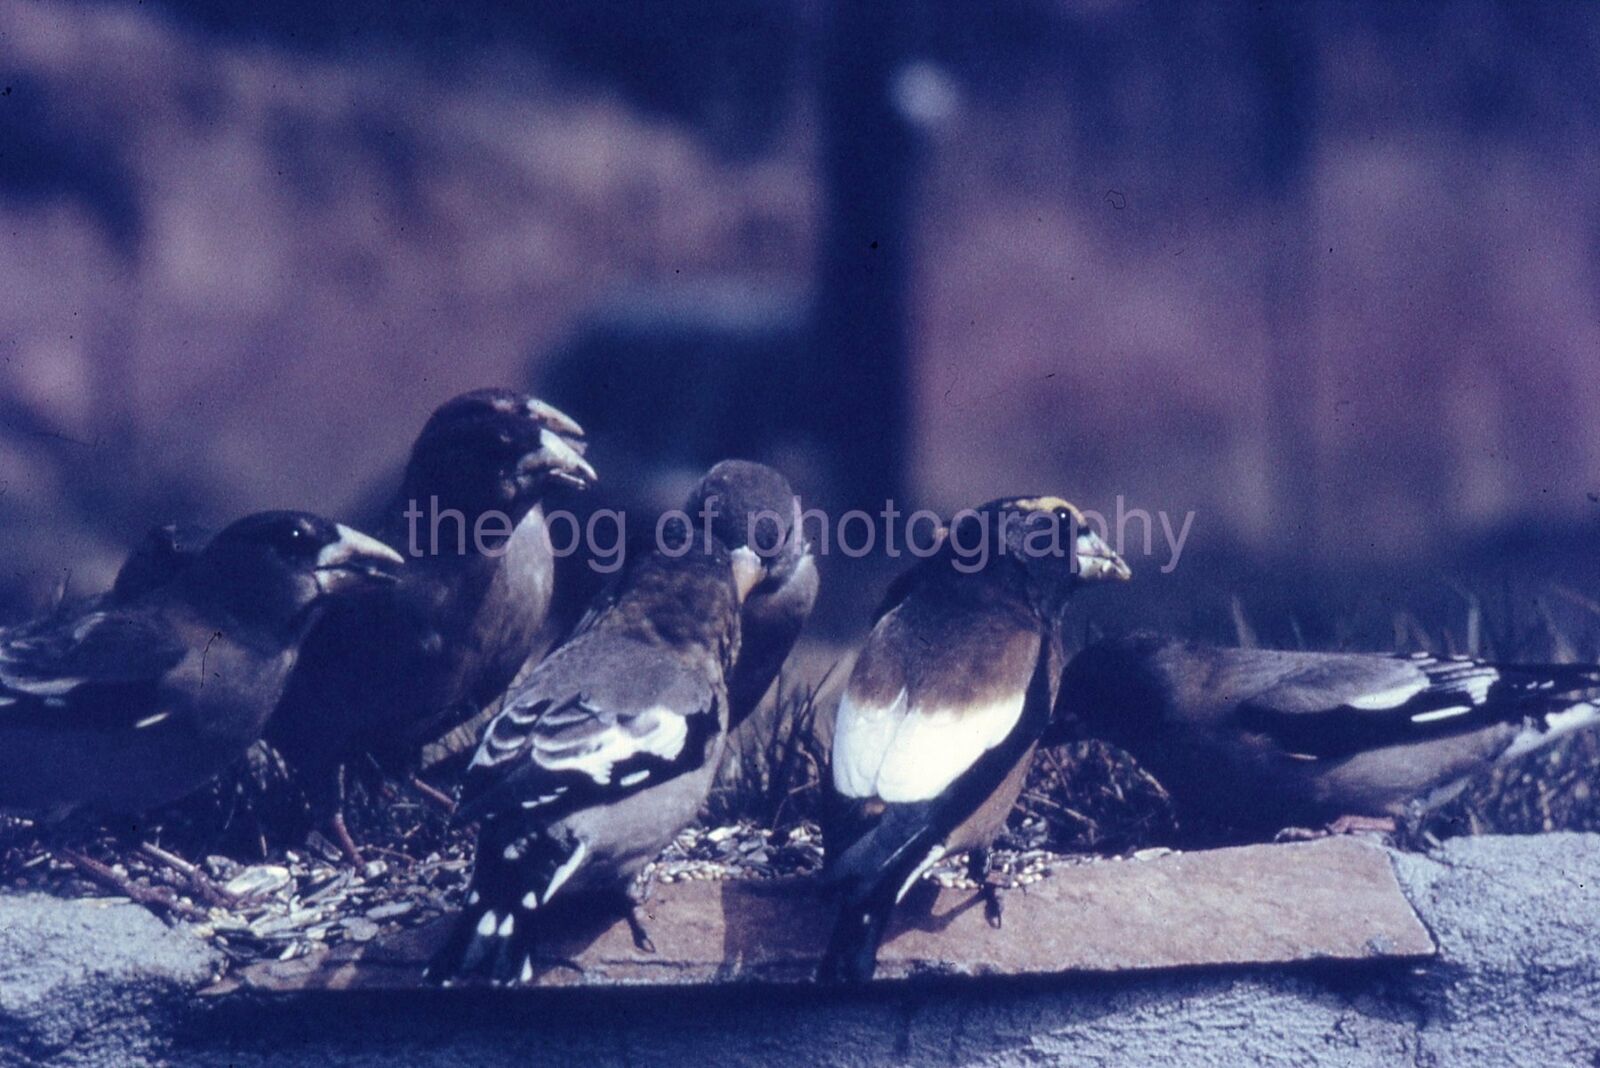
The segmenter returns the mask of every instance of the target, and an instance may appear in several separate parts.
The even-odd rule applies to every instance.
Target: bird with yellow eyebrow
[[[1130,578],[1130,569],[1068,502],[1055,497],[998,499],[955,516],[938,551],[896,581],[851,675],[837,711],[825,822],[825,882],[837,895],[840,911],[818,975],[824,981],[861,981],[871,977],[890,913],[923,873],[947,855],[967,852],[969,873],[980,883],[989,922],[1000,925],[999,895],[986,881],[989,850],[1023,786],[1032,753],[1049,722],[1062,661],[1061,616],[1070,597],[1083,582]]]

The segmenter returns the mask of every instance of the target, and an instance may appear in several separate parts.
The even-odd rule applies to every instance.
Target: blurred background
[[[460,3],[10,0],[0,11],[0,602],[8,618],[107,583],[125,547],[150,525],[177,517],[211,524],[262,506],[306,506],[354,519],[384,494],[431,407],[457,391],[486,384],[529,385],[588,425],[609,503],[674,504],[696,472],[727,454],[777,462],[812,504],[956,508],[1009,492],[1049,490],[1110,513],[1117,502],[1194,521],[1181,566],[1169,576],[1158,523],[1154,557],[1108,613],[1284,642],[1385,645],[1424,639],[1482,646],[1486,629],[1528,627],[1573,647],[1593,637],[1600,604],[1600,9],[1579,4],[1139,4],[1114,0],[957,0]],[[821,633],[856,634],[881,583],[825,582]]]

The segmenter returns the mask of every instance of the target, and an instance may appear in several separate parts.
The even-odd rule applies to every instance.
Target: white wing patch
[[[1422,724],[1451,718],[1457,716],[1466,714],[1472,711],[1471,707],[1464,705],[1459,705],[1446,708],[1413,714],[1410,718],[1413,723]]]
[[[1500,671],[1491,665],[1463,658],[1437,659],[1417,660],[1418,666],[1426,673],[1430,686],[1447,688],[1454,691],[1464,691],[1469,705],[1480,706],[1488,700],[1490,690],[1500,678]]]
[[[847,692],[839,707],[833,751],[833,783],[842,795],[855,798],[876,797],[893,804],[935,799],[983,753],[1001,743],[1013,730],[1023,711],[1027,693],[1021,692],[986,706],[911,709],[904,689],[889,707],[871,707],[851,701]]]
[[[896,730],[906,712],[907,692],[903,687],[893,702],[886,707],[854,702],[846,689],[837,711],[831,758],[833,783],[837,791],[844,797],[863,798],[874,796],[877,776]]]
[[[651,726],[642,734],[635,734],[619,727],[607,730],[600,734],[592,748],[580,747],[570,755],[555,755],[541,748],[536,740],[536,758],[542,767],[555,772],[580,772],[601,785],[610,784],[614,767],[627,759],[641,755],[652,755],[668,761],[676,759],[682,751],[688,736],[688,721],[684,716],[669,708],[656,706],[640,716]]]
[[[578,869],[587,856],[589,850],[587,843],[580,841],[570,856],[557,868],[544,892],[544,901],[549,902],[557,892],[571,877]]]
[[[897,892],[895,900],[896,904],[900,903],[915,883],[940,860],[946,855],[948,849],[942,844],[935,844],[924,858],[903,882]]]
[[[1427,689],[1429,684],[1428,678],[1419,672],[1415,678],[1384,690],[1367,693],[1347,701],[1350,708],[1373,711],[1396,708],[1402,705]]]

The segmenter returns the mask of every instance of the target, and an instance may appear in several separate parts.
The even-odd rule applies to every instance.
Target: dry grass
[[[832,716],[819,717],[820,699],[834,673],[831,669],[816,684],[796,683],[781,676],[772,699],[761,706],[733,735],[705,814],[713,826],[748,820],[767,830],[784,830],[817,817],[831,734],[826,726]]]

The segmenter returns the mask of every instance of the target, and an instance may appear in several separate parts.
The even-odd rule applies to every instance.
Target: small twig
[[[413,788],[425,798],[436,803],[448,813],[453,814],[457,807],[457,803],[450,795],[426,782],[418,776],[411,776],[410,783]]]
[[[134,902],[148,908],[164,910],[168,914],[192,921],[203,921],[207,916],[203,911],[184,901],[166,887],[142,886],[119,874],[108,866],[85,855],[69,850],[61,850],[60,855],[92,881],[112,890]]]
[[[238,898],[221,887],[204,871],[191,863],[151,843],[142,843],[138,848],[145,856],[179,873],[200,898],[210,905],[227,906],[236,902]]]

